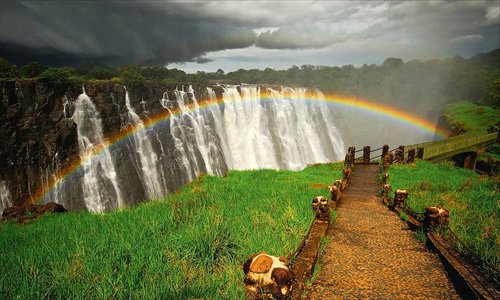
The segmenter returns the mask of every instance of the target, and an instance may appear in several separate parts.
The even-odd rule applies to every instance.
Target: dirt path
[[[407,229],[406,224],[386,208],[377,197],[378,165],[355,165],[350,183],[337,208],[338,215],[333,226],[331,241],[324,251],[320,274],[306,291],[304,299],[460,299],[447,276],[445,271],[436,255],[426,252],[423,244],[416,239],[413,232]]]

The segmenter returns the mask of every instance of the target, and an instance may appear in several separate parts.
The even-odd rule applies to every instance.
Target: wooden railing
[[[406,152],[414,148],[418,154],[419,149],[423,149],[423,151],[421,159],[430,160],[444,159],[458,154],[476,150],[487,145],[495,142],[499,140],[499,132],[494,132],[492,133],[477,135],[465,134],[441,140],[405,146],[404,148]]]

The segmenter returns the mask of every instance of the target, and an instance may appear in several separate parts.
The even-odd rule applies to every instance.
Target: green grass
[[[458,133],[473,132],[486,132],[491,127],[495,127],[500,121],[500,110],[498,110],[488,106],[480,106],[470,102],[458,102],[460,103],[451,104],[446,106],[444,112],[446,119],[454,131]]]
[[[483,267],[490,275],[498,272],[500,268],[500,225],[499,221],[500,201],[499,183],[489,178],[481,177],[473,171],[454,167],[448,163],[436,164],[418,160],[416,165],[396,164],[389,169],[390,176],[389,180],[393,190],[400,189],[406,189],[409,193],[408,205],[416,212],[423,212],[426,206],[440,205],[450,211],[450,222],[449,227],[455,232],[459,239],[465,243],[466,247],[460,247],[459,250],[471,257],[478,257],[485,263]]]
[[[328,191],[317,186],[329,184],[336,178],[341,178],[341,164],[310,166],[301,172],[267,170],[249,171],[233,171],[223,178],[206,176],[186,186],[180,191],[163,200],[148,202],[133,208],[102,214],[94,214],[86,212],[74,212],[61,215],[49,215],[31,224],[0,223],[0,298],[38,299],[43,298],[98,299],[109,298],[164,299],[238,299],[244,297],[242,263],[252,254],[264,251],[277,256],[291,254],[299,244],[313,217],[310,206],[312,198],[317,195],[328,196]]]

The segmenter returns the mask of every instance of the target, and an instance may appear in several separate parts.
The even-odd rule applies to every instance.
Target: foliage
[[[71,78],[75,75],[75,71],[73,68],[67,67],[59,68],[49,67],[44,71],[40,74],[39,78],[43,81],[49,82],[57,86],[62,86],[67,85],[71,83]]]
[[[141,67],[138,65],[126,65],[128,66],[123,66],[120,70],[120,76],[126,85],[131,87],[138,86],[142,86],[144,85],[146,81],[145,77],[141,74]]]
[[[287,255],[293,252],[306,232],[313,216],[310,206],[311,200],[316,195],[327,196],[328,191],[313,186],[330,184],[332,179],[341,176],[341,164],[310,166],[300,172],[267,170],[245,171],[232,171],[225,177],[204,176],[164,199],[145,203],[133,208],[102,214],[79,212],[44,217],[32,224],[22,225],[11,223],[0,223],[0,264],[3,270],[11,270],[0,275],[0,292],[2,298],[39,299],[44,298],[99,299],[103,298],[194,299],[240,299],[244,298],[241,265],[251,254],[265,251],[274,255]]]
[[[87,63],[79,66],[75,69],[77,75],[84,77],[87,79],[92,79],[103,80],[110,79],[114,77],[118,76],[118,71],[114,68],[91,63]]]
[[[7,60],[0,58],[0,78],[5,78],[16,77],[17,75],[16,66],[12,63]]]
[[[37,62],[32,62],[28,64],[21,67],[19,73],[21,78],[35,78],[41,75],[48,67]]]
[[[459,245],[462,252],[473,257],[479,257],[485,263],[484,267],[491,275],[500,270],[500,246],[498,242],[500,238],[499,213],[498,202],[500,198],[499,184],[491,179],[481,177],[473,171],[454,167],[448,163],[436,164],[418,160],[416,165],[396,164],[389,169],[390,183],[393,189],[406,189],[409,193],[408,205],[416,212],[423,212],[425,207],[439,205],[450,211],[450,222],[449,227],[455,232],[459,239],[465,243],[465,248]]]

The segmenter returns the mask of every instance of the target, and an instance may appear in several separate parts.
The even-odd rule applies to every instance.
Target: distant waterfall
[[[135,165],[136,167],[146,192],[147,199],[159,198],[167,193],[166,184],[164,180],[164,174],[158,160],[158,156],[154,150],[149,139],[147,130],[145,130],[143,122],[131,106],[128,91],[125,89],[125,101],[128,114],[128,122],[138,130],[131,137],[134,147]]]
[[[111,155],[103,135],[101,118],[95,106],[86,94],[80,94],[75,103],[75,110],[72,119],[77,124],[78,142],[80,153],[82,157],[83,179],[83,196],[85,205],[89,211],[98,212],[108,209],[121,207],[124,203],[121,191],[118,184],[118,178]],[[102,145],[103,149],[99,149]]]
[[[0,183],[0,218],[1,220],[1,215],[4,209],[13,205],[12,200],[10,192],[8,188],[7,183],[6,181],[1,180]]]
[[[257,169],[266,168],[299,170],[310,164],[341,160],[344,155],[344,145],[335,126],[333,112],[327,106],[320,91],[313,91],[315,101],[308,101],[305,89],[282,88],[278,90],[243,85],[245,86],[222,86],[222,99],[218,99],[214,90],[210,87],[199,91],[204,102],[198,101],[192,86],[185,86],[164,93],[159,102],[141,101],[141,106],[133,106],[132,96],[125,90],[125,105],[113,102],[122,125],[122,130],[133,128],[132,133],[112,145],[108,145],[103,133],[101,116],[93,102],[84,92],[73,102],[66,99],[64,103],[64,115],[74,108],[72,119],[77,125],[78,143],[83,165],[72,177],[48,192],[44,200],[58,202],[71,209],[85,208],[94,212],[106,211],[150,199],[159,198],[206,173],[221,176],[231,169]],[[163,121],[147,128],[140,114],[148,117],[147,105],[171,114]],[[60,169],[60,162],[56,152],[53,164],[42,179],[43,185],[59,180],[53,176],[55,171]],[[134,107],[143,110],[137,113]],[[0,191],[4,200],[1,182]]]

